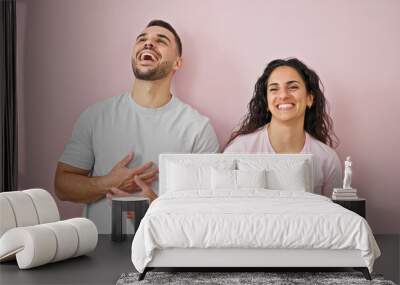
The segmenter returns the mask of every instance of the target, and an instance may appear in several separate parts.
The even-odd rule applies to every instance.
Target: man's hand
[[[134,179],[136,183],[141,190],[139,193],[141,196],[149,198],[150,202],[150,203],[158,197],[154,192],[152,188],[145,183],[139,176],[135,176]],[[108,193],[107,192],[106,197],[109,199],[113,199],[111,198],[115,196],[120,197],[132,196],[130,195],[132,194],[122,190],[115,187],[112,187]]]
[[[140,177],[141,181],[150,186],[157,178],[158,168],[152,169],[153,162],[148,162],[143,165],[142,166],[130,169],[126,167],[129,162],[133,159],[134,155],[130,153],[116,164],[109,173],[101,178],[101,182],[107,189],[116,188],[124,192],[131,193],[141,191],[141,188],[137,184],[134,178],[136,176]]]

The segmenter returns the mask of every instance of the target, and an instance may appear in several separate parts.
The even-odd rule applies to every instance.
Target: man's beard
[[[145,71],[141,70],[136,66],[135,61],[132,61],[132,69],[134,74],[137,79],[141,80],[152,81],[162,79],[166,77],[170,72],[173,65],[169,62],[164,62],[159,66],[152,69],[149,69]]]

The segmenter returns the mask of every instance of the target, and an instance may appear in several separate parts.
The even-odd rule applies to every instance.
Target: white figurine
[[[351,185],[352,175],[352,170],[351,168],[352,162],[350,157],[347,157],[345,162],[344,177],[343,185],[343,189],[352,189]]]

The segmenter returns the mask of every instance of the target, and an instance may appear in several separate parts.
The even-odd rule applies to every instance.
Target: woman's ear
[[[307,107],[310,108],[312,107],[314,99],[314,96],[310,93],[309,95],[308,93],[307,100]]]

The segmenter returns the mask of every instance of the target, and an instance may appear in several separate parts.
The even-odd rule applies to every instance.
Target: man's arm
[[[152,169],[153,163],[149,162],[139,167],[130,169],[125,166],[133,159],[133,154],[129,154],[116,164],[108,174],[104,176],[92,177],[88,176],[91,171],[82,169],[60,162],[58,163],[55,176],[55,193],[60,200],[83,203],[90,203],[105,197],[112,187],[116,187],[128,193],[136,192],[141,190],[134,180],[135,176],[139,176],[143,181],[145,183],[149,185],[157,179],[158,169]]]
[[[58,198],[63,201],[67,201],[83,203],[90,203],[100,199],[104,197],[108,191],[107,187],[102,181],[102,177],[88,177],[90,171],[74,167],[64,163],[59,162],[56,169],[55,180],[55,192]]]
[[[220,148],[218,140],[215,132],[209,120],[207,122],[200,131],[195,140],[194,144],[192,148],[192,153],[218,153]]]

